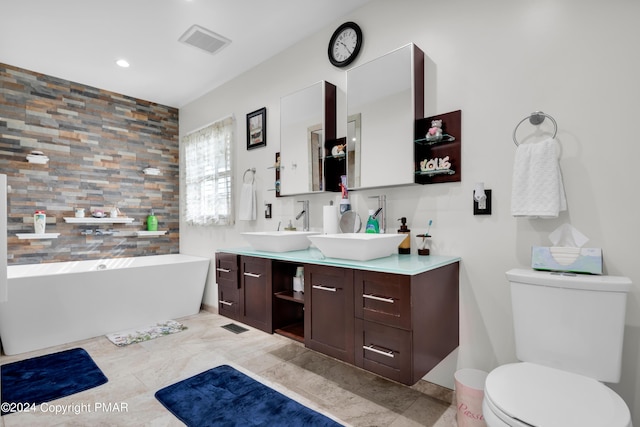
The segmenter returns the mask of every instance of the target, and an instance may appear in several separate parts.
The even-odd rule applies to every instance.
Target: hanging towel
[[[552,138],[538,143],[519,144],[516,151],[513,174],[511,212],[514,217],[547,218],[553,218],[558,217],[560,211],[564,211],[567,207],[565,194],[560,167],[558,162],[560,151],[559,143]]]
[[[257,216],[256,195],[255,186],[254,182],[248,183],[244,182],[242,186],[241,193],[239,211],[239,219],[251,221],[252,220],[256,220]]]

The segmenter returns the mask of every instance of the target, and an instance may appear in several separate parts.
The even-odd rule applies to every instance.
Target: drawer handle
[[[220,300],[219,303],[227,306],[232,306],[233,304],[234,303],[223,300]]]
[[[220,272],[227,273],[228,273],[232,270],[228,269],[222,268],[221,267],[217,267],[216,270]]]
[[[320,290],[332,292],[336,292],[337,290],[337,288],[333,287],[328,287],[320,285],[312,285],[312,288]]]
[[[370,346],[363,345],[363,349],[388,357],[393,358],[395,357],[393,351],[389,350],[385,351],[374,348],[373,345],[368,345]]]
[[[246,276],[256,278],[260,278],[262,274],[258,274],[247,272],[242,273]]]
[[[390,303],[394,303],[394,299],[392,298],[386,298],[377,296],[370,294],[362,294],[363,298],[371,299],[373,300],[385,302]]]

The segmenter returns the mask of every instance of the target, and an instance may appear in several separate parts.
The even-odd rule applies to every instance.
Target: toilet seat
[[[578,426],[583,427],[631,427],[630,411],[620,396],[600,382],[588,377],[544,366],[526,362],[520,362],[501,366],[492,371],[487,377],[485,385],[485,407],[489,409],[507,425],[517,426],[524,425],[552,427]]]

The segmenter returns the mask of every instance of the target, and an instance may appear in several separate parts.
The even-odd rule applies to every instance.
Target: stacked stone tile
[[[0,172],[7,175],[11,191],[8,195],[8,264],[19,264],[175,253],[179,253],[179,174],[178,109],[87,86],[0,63]],[[63,217],[74,217],[74,208],[107,207],[115,205],[127,216],[135,219],[132,224],[99,225],[103,229],[111,228],[126,233],[144,229],[149,210],[153,208],[159,221],[159,229],[168,231],[166,235],[159,237],[129,237],[109,235],[98,236],[81,234],[86,230],[93,230],[96,226],[64,223]],[[46,232],[60,233],[59,239],[43,240],[18,240],[16,233],[33,233],[33,214],[35,210],[46,210],[48,222]],[[47,165],[28,163],[25,157],[34,150],[41,151],[50,159]],[[161,169],[161,176],[144,175],[142,170],[148,166]]]

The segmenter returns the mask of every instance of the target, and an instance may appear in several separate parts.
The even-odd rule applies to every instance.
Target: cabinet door
[[[271,264],[271,259],[242,256],[240,258],[241,290],[241,296],[240,300],[241,316],[240,321],[266,332],[272,333],[272,297]]]
[[[218,310],[219,314],[235,320],[239,320],[240,309],[239,305],[240,297],[240,285],[238,265],[239,260],[239,256],[234,254],[216,253],[216,281],[218,288]]]
[[[354,363],[354,320],[353,287],[353,270],[341,268],[312,265],[305,265],[305,346],[330,356],[349,363]]]

